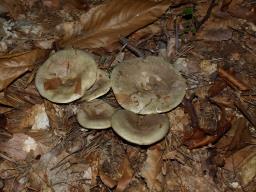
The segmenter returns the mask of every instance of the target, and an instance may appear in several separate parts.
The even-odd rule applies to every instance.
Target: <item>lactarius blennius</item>
[[[110,89],[111,87],[111,83],[109,78],[109,74],[106,71],[99,69],[97,71],[97,76],[96,81],[91,88],[86,91],[84,95],[81,99],[81,101],[92,101],[92,100],[97,98],[101,96],[106,94]]]
[[[132,112],[125,110],[118,110],[120,111],[116,111],[112,117],[112,127],[115,132],[124,139],[132,143],[134,143],[140,145],[149,145],[154,143],[162,139],[167,133],[169,129],[169,120],[166,114],[160,114],[142,115],[136,114]]]
[[[40,67],[36,75],[35,82],[37,88],[40,94],[44,97],[53,102],[60,103],[68,103],[78,99],[82,97],[87,89],[89,89],[94,83],[96,79],[97,67],[95,60],[88,54],[80,50],[69,49],[57,52],[48,58],[44,64]]]
[[[145,59],[138,58],[125,61],[117,65],[113,70],[111,76],[111,82],[113,91],[118,102],[124,109],[140,114],[152,114],[161,113],[169,111],[177,106],[182,100],[185,94],[186,88],[186,83],[184,78],[173,68],[171,64],[166,61],[160,57],[150,56]]]
[[[111,127],[111,118],[115,110],[114,109],[114,108],[107,103],[101,100],[97,99],[94,100],[89,102],[87,102],[83,103],[77,113],[77,119],[80,125],[84,127],[84,128],[93,129],[105,129]]]

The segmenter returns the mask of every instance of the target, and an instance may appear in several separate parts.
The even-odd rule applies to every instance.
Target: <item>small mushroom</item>
[[[99,97],[105,94],[110,90],[111,84],[110,80],[109,75],[108,73],[98,68],[96,81],[91,88],[86,91],[84,95],[81,99],[81,101],[90,101]]]
[[[40,67],[36,75],[35,82],[37,88],[40,94],[44,97],[53,102],[60,103],[68,103],[78,99],[83,96],[85,91],[91,87],[94,83],[96,79],[97,67],[95,60],[88,54],[80,50],[68,49],[66,50],[58,51],[47,59],[45,63]]]
[[[124,139],[132,143],[134,143],[140,145],[149,145],[154,143],[160,140],[168,133],[169,127],[169,120],[166,114],[160,114],[142,115],[136,114],[132,112],[125,110],[117,110],[112,117],[112,127],[115,132]]]
[[[103,101],[98,99],[95,99],[94,101],[88,102],[83,103],[80,109],[77,113],[77,119],[80,125],[86,128],[91,129],[105,129],[111,127],[111,119],[112,115],[114,112],[115,111],[113,107],[110,106],[110,105]]]
[[[135,113],[142,114],[154,114],[159,113],[166,112],[176,107],[182,100],[185,94],[186,90],[186,83],[184,78],[173,68],[171,64],[166,61],[160,57],[150,56],[145,59],[138,58],[125,61],[116,66],[113,70],[111,76],[111,82],[113,91],[118,102],[122,107],[126,109]]]

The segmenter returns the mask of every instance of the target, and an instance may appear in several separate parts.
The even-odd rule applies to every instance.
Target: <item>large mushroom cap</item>
[[[88,54],[82,51],[78,50],[69,49],[65,50],[59,51],[48,58],[48,59],[39,69],[36,75],[35,81],[37,89],[42,96],[53,102],[60,103],[66,103],[71,102],[82,97],[85,91],[92,86],[96,79],[97,66],[95,60]]]
[[[85,94],[84,95],[81,99],[83,101],[92,101],[92,100],[97,98],[105,94],[110,90],[111,84],[108,73],[98,68],[96,81],[90,89],[86,90]]]
[[[111,118],[115,110],[113,110],[115,109],[105,102],[101,100],[95,99],[94,101],[88,102],[83,103],[80,109],[77,113],[77,119],[80,125],[86,128],[91,129],[105,129],[111,127]]]
[[[169,121],[168,117],[164,114],[162,114],[140,115],[134,113],[126,110],[117,110],[112,117],[112,127],[115,132],[124,139],[132,143],[138,144],[141,145],[149,145],[154,143],[160,140],[167,134],[169,127]]]
[[[111,82],[113,91],[119,104],[124,108],[135,113],[142,114],[152,114],[166,112],[172,109],[178,105],[182,100],[185,94],[186,88],[186,83],[184,78],[166,61],[160,57],[151,56],[144,59],[138,58],[130,60],[125,61],[114,68],[111,75]]]

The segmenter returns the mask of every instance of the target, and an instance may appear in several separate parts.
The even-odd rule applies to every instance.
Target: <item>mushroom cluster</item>
[[[118,64],[113,70],[110,79],[107,72],[98,69],[96,62],[91,55],[80,50],[68,49],[57,52],[48,58],[48,59],[39,69],[36,75],[35,81],[37,89],[42,96],[51,101],[57,103],[68,103],[80,99],[83,103],[81,104],[77,113],[77,119],[80,125],[88,129],[105,129],[111,127],[121,137],[129,142],[141,145],[148,145],[156,142],[162,139],[167,133],[170,126],[166,113],[176,107],[182,100],[185,94],[186,88],[186,83],[184,78],[173,68],[171,64],[160,57],[150,56],[144,59],[142,58],[131,59]],[[117,101],[123,109],[117,110],[112,107],[107,103],[97,98],[107,93],[111,87]]]

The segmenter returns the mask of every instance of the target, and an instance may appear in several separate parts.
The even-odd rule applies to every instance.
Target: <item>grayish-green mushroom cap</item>
[[[110,90],[111,84],[110,80],[109,75],[107,72],[100,69],[99,70],[98,68],[96,81],[90,89],[86,90],[85,94],[84,95],[81,99],[81,101],[90,101],[99,97],[105,94]]]
[[[184,78],[173,68],[171,64],[166,61],[160,57],[150,56],[145,59],[139,58],[128,60],[121,63],[114,68],[111,75],[111,82],[113,91],[118,102],[122,107],[126,109],[135,113],[142,114],[154,114],[159,113],[166,112],[176,107],[182,100],[185,94],[186,90],[186,83]]]
[[[169,127],[169,120],[166,114],[160,114],[142,115],[136,114],[132,112],[125,110],[117,110],[112,117],[112,127],[115,132],[124,139],[132,143],[138,144],[141,145],[149,145],[154,143],[162,139],[168,133]]]
[[[111,118],[115,110],[114,109],[114,108],[105,102],[101,100],[95,99],[94,101],[88,102],[83,103],[77,113],[77,119],[80,125],[84,127],[84,128],[93,129],[105,129],[111,127]]]
[[[65,50],[59,51],[49,57],[43,65],[39,69],[36,75],[35,82],[37,88],[40,94],[44,97],[53,102],[60,103],[67,103],[71,102],[80,98],[84,95],[85,90],[89,89],[94,83],[96,79],[97,67],[95,60],[88,54],[80,50],[69,49]]]

